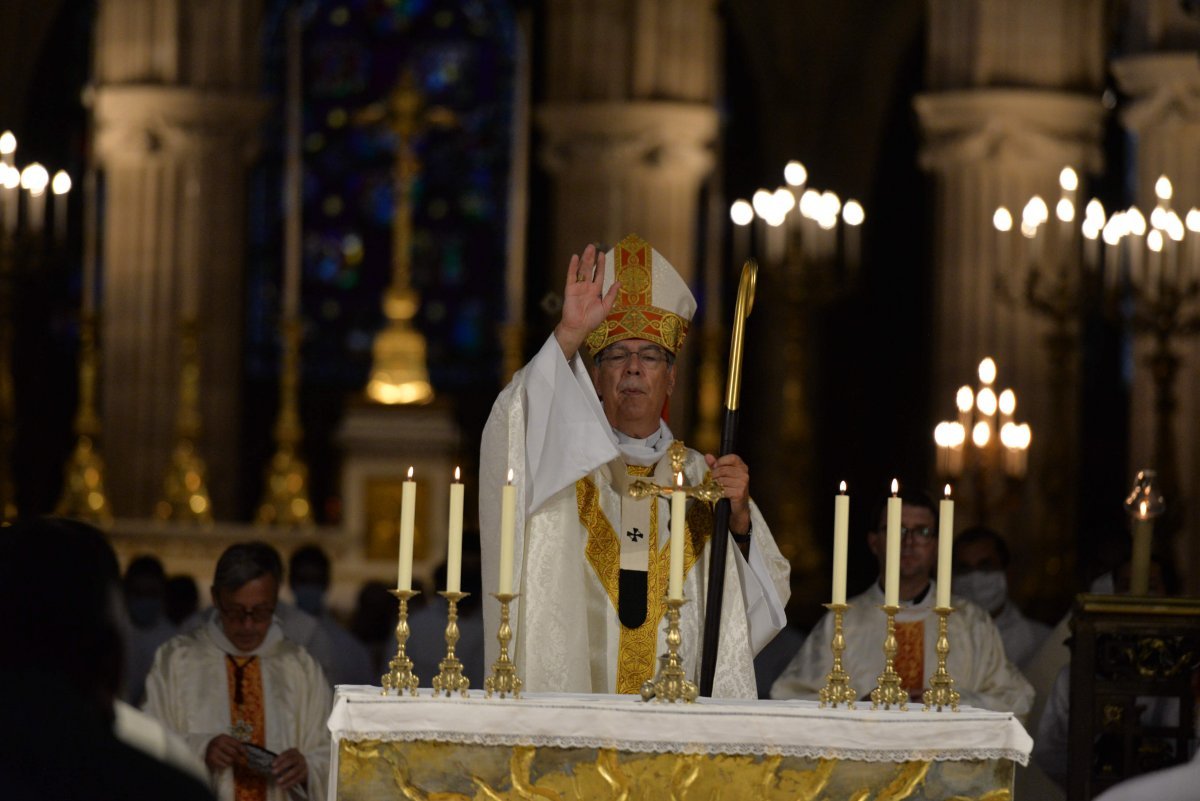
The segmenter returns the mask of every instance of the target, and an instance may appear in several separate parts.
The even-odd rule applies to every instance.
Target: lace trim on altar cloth
[[[689,753],[709,755],[775,755],[798,758],[897,763],[912,761],[987,761],[1007,759],[1024,766],[1028,764],[1028,754],[1016,749],[1001,748],[993,749],[899,749],[882,751],[877,749],[822,748],[810,746],[777,746],[767,747],[737,743],[712,744],[678,743],[660,741],[612,740],[597,737],[550,735],[510,735],[453,731],[388,731],[340,732],[335,739],[357,742],[371,741],[402,742],[428,741],[485,746],[514,746],[611,749],[636,753]]]

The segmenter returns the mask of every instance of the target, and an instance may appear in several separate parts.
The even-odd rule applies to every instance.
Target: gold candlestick
[[[206,465],[197,448],[202,426],[200,406],[201,378],[201,361],[198,344],[198,324],[194,316],[181,321],[180,367],[178,405],[176,424],[176,441],[164,482],[164,498],[157,503],[156,514],[160,520],[174,520],[208,525],[214,521],[207,486]]]
[[[398,622],[396,627],[397,653],[389,663],[390,671],[381,678],[382,694],[387,695],[393,688],[398,695],[403,695],[406,689],[411,697],[417,694],[419,679],[412,671],[413,663],[406,653],[406,642],[411,633],[408,623],[408,600],[421,593],[418,591],[397,589],[388,591],[399,600]]]
[[[314,523],[312,508],[308,493],[308,467],[299,453],[304,434],[299,412],[300,347],[303,327],[298,319],[288,319],[281,325],[282,365],[280,373],[280,402],[274,433],[277,449],[268,466],[264,494],[256,514],[256,524],[296,528],[311,527]]]
[[[680,609],[687,601],[686,599],[668,599],[666,601],[667,607],[668,627],[666,640],[667,644],[667,652],[659,657],[660,665],[657,677],[642,684],[640,694],[645,702],[654,699],[658,701],[674,702],[681,699],[688,703],[693,703],[698,695],[698,686],[687,679],[679,652],[682,639],[679,623]]]
[[[946,662],[950,648],[947,633],[948,616],[953,611],[952,607],[937,606],[934,610],[939,617],[936,649],[938,664],[935,674],[930,678],[930,687],[923,692],[924,711],[936,707],[937,712],[948,706],[952,711],[957,712],[960,694],[954,687],[954,681],[947,671]]]
[[[63,490],[55,514],[77,518],[102,525],[110,524],[113,517],[105,489],[105,465],[98,445],[102,426],[96,407],[95,394],[99,356],[96,344],[96,316],[85,312],[81,317],[79,376],[79,399],[74,425],[77,440],[64,472]]]
[[[897,650],[897,642],[895,636],[895,616],[900,607],[893,605],[886,605],[882,607],[887,616],[886,635],[883,647],[885,658],[884,670],[877,679],[877,687],[871,692],[872,710],[882,705],[884,709],[889,709],[895,704],[902,712],[907,709],[908,694],[901,686],[901,678],[894,668],[894,661]]]
[[[522,682],[516,674],[516,668],[509,656],[508,645],[512,638],[509,605],[519,594],[509,593],[492,593],[501,605],[501,615],[497,636],[500,646],[499,656],[492,666],[492,671],[485,681],[486,697],[491,698],[494,692],[502,699],[509,693],[514,698],[519,698]]]
[[[848,709],[855,708],[856,693],[850,685],[850,676],[843,668],[842,660],[845,644],[843,629],[843,616],[849,605],[831,603],[823,605],[834,614],[834,632],[831,644],[833,659],[832,669],[826,678],[826,686],[820,690],[818,694],[820,707],[830,706],[835,708],[843,701]]]
[[[468,696],[469,678],[462,674],[463,664],[455,657],[455,645],[460,636],[457,621],[457,603],[469,595],[469,593],[445,591],[438,593],[448,600],[448,621],[445,633],[447,648],[446,656],[439,664],[439,673],[432,679],[433,695],[437,698],[443,691],[448,698],[457,691],[463,698]]]

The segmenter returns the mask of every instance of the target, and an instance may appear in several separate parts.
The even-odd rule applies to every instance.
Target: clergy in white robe
[[[929,578],[936,561],[936,509],[927,494],[907,489],[901,493],[901,541],[898,592],[901,607],[895,617],[897,646],[894,667],[910,697],[918,700],[937,666],[938,619],[933,611],[936,600],[936,584]],[[1023,716],[1029,712],[1034,698],[1033,688],[1006,656],[1001,636],[987,613],[966,599],[955,597],[950,601],[955,610],[948,618],[949,653],[946,665],[964,704]],[[883,644],[886,636],[886,616],[882,609],[885,594],[877,581],[869,589],[848,601],[849,609],[845,612],[843,666],[860,698],[870,694],[884,668]],[[810,634],[786,670],[771,687],[772,699],[806,698],[816,700],[832,667],[833,618],[827,613]],[[868,545],[879,562],[882,576],[885,557],[884,514],[879,514],[877,530],[868,533]]]
[[[674,359],[696,304],[673,268],[642,239],[630,235],[608,255],[615,275],[605,275],[605,257],[590,246],[569,266],[562,321],[534,359],[514,377],[495,402],[484,431],[481,450],[480,507],[484,591],[496,592],[499,581],[501,489],[511,469],[517,494],[512,585],[520,595],[513,606],[511,655],[528,691],[634,693],[654,675],[665,643],[671,505],[663,498],[632,501],[625,488],[639,477],[665,487],[673,483],[670,453],[675,439],[660,414],[674,383]],[[721,543],[727,550],[720,636],[713,686],[713,696],[756,698],[753,657],[783,627],[790,571],[757,507],[748,498],[748,469],[735,454],[716,459],[682,447],[684,486],[699,485],[711,474],[732,502],[730,529],[744,544]],[[689,601],[681,608],[682,656],[687,676],[697,681],[712,537],[712,506],[689,498],[685,519],[683,596]],[[584,339],[597,363],[590,376],[577,352]],[[485,603],[487,631],[497,631],[498,606]],[[497,641],[487,638],[487,664],[497,658]]]
[[[274,613],[281,570],[276,553],[263,543],[231,545],[218,563],[213,590],[214,605],[220,613],[192,632],[175,637],[159,649],[146,681],[146,711],[179,735],[207,767],[219,798],[282,801],[291,797],[290,788],[305,789],[308,799],[324,799],[327,789],[330,743],[326,724],[332,705],[331,689],[319,665],[304,648],[286,638]]]

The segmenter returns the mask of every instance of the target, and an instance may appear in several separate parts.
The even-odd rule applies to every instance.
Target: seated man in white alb
[[[927,494],[906,489],[901,492],[901,552],[899,570],[899,611],[896,616],[897,652],[894,665],[903,686],[914,700],[919,699],[936,667],[937,616],[933,613],[937,589],[930,577],[937,558],[937,517],[934,503]],[[946,666],[965,705],[1024,715],[1029,711],[1035,695],[1031,686],[1006,656],[1000,635],[987,613],[971,602],[956,597],[951,600],[955,610],[948,620],[949,655]],[[886,510],[882,503],[876,530],[867,533],[868,546],[879,563],[880,577],[867,591],[849,600],[850,609],[845,613],[843,667],[849,673],[852,687],[864,698],[874,688],[884,667],[883,645],[886,631],[882,583],[886,538]],[[806,698],[815,700],[831,668],[832,614],[826,614],[808,637],[794,659],[771,688],[772,699]]]
[[[636,475],[663,486],[674,484],[668,453],[675,439],[661,416],[675,384],[675,360],[696,306],[688,287],[672,266],[642,238],[630,235],[606,256],[590,245],[568,267],[561,320],[540,351],[498,396],[484,431],[481,451],[480,506],[484,590],[495,593],[498,579],[501,489],[511,468],[517,492],[513,589],[520,593],[513,622],[513,656],[529,691],[634,693],[654,675],[665,644],[665,603],[669,568],[669,503],[664,499],[633,499],[624,490]],[[713,687],[713,696],[756,698],[753,656],[783,627],[790,569],[749,495],[749,469],[736,454],[716,457],[685,448],[684,484],[697,485],[711,472],[731,504],[730,531],[736,543],[719,542],[727,551],[720,636]],[[710,504],[689,499],[684,544],[682,654],[688,676],[697,680],[713,519]],[[488,632],[497,630],[497,604],[485,604]],[[579,351],[585,345],[594,362],[589,375]],[[496,657],[496,640],[488,637],[488,665]]]
[[[325,798],[330,748],[326,723],[332,703],[330,686],[319,665],[303,648],[285,637],[275,614],[282,568],[277,551],[263,542],[230,545],[217,562],[211,595],[218,615],[190,633],[176,636],[161,647],[146,681],[146,711],[182,736],[207,767],[220,799],[249,798],[285,801],[294,789],[304,789],[309,799]]]

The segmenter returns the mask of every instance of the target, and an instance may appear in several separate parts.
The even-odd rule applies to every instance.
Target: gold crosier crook
[[[723,598],[727,548],[725,544],[729,529],[730,505],[728,499],[722,498],[715,507],[715,518],[709,566],[709,576],[706,602],[699,692],[701,696],[711,696],[720,634],[721,604]],[[755,260],[747,259],[742,267],[734,313],[725,404],[725,413],[720,452],[721,457],[734,452],[738,424],[742,358],[744,348],[745,324],[752,310],[756,287],[758,266]]]

